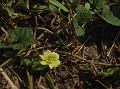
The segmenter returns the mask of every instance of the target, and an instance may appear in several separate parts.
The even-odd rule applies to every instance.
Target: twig
[[[25,87],[26,87],[25,83],[14,70],[10,67],[8,67],[11,72],[16,76],[21,84]]]
[[[7,64],[13,60],[12,58],[9,59],[5,61],[5,62],[0,65],[0,68],[5,66]]]
[[[112,46],[108,52],[107,51],[107,56],[109,56],[112,50],[115,45],[115,44],[118,39],[120,35],[120,31],[119,31],[113,42]]]
[[[55,85],[54,85],[53,81],[48,73],[46,71],[45,76],[45,77],[50,83],[50,87],[51,89],[55,89]]]
[[[9,36],[7,31],[2,27],[1,26],[1,30],[5,33],[5,37],[4,40]]]
[[[87,63],[90,63],[91,61],[92,60],[88,60],[80,56],[76,55],[73,54],[68,52],[60,51],[57,50],[56,52],[67,55],[71,56],[78,59],[79,61],[83,61]],[[105,66],[109,66],[120,67],[120,64],[111,64],[99,62],[93,62],[93,64],[98,65]]]
[[[7,81],[10,85],[12,89],[18,89],[13,83],[11,80],[2,68],[0,68],[0,72],[1,72],[3,76]]]
[[[98,80],[95,81],[99,83],[106,89],[111,89],[109,88],[101,82]]]
[[[29,0],[26,0],[26,6],[29,10]]]
[[[53,32],[46,28],[42,27],[38,27],[37,29],[40,29],[48,32],[52,34],[55,34]]]
[[[40,85],[40,88],[44,89],[48,89],[44,87],[45,86]]]
[[[58,35],[46,28],[42,27],[37,27],[37,29],[40,29],[45,31],[57,37],[60,42],[67,48],[68,48],[64,42],[62,41]]]
[[[48,89],[40,84],[41,80],[41,76],[40,75],[37,85],[37,87],[41,89]]]

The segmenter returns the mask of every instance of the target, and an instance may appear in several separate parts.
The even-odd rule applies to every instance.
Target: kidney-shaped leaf
[[[11,42],[14,43],[15,43],[13,47],[13,49],[23,49],[29,46],[33,43],[33,37],[32,30],[29,28],[25,28],[20,27],[16,28],[13,32],[12,30],[11,37]]]

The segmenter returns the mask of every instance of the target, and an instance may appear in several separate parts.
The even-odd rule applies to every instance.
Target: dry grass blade
[[[0,68],[0,72],[1,72],[3,76],[7,81],[10,85],[12,89],[18,89],[13,83],[12,81],[5,72],[2,68]]]

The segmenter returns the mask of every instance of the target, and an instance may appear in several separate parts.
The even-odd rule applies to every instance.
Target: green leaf
[[[63,10],[66,12],[68,12],[68,9],[62,4],[56,0],[49,0],[50,3],[54,5]]]
[[[102,15],[100,15],[102,18],[103,19],[107,22],[111,24],[116,26],[120,26],[120,19],[118,17],[114,16],[112,11],[111,11],[109,6],[107,5],[105,5],[102,12]]]
[[[9,16],[12,17],[14,12],[14,11],[11,6],[12,6],[14,0],[7,0],[7,6],[6,11],[7,11]]]
[[[82,26],[77,26],[74,30],[74,31],[77,37],[78,36],[83,36],[85,33],[85,28],[81,27]]]
[[[50,10],[55,13],[59,13],[58,9],[53,5],[51,4],[50,3],[49,8]]]
[[[89,11],[90,7],[90,4],[89,3],[85,3],[85,9],[86,7]]]
[[[95,4],[97,9],[99,9],[99,10],[103,8],[103,0],[94,0],[94,4]]]
[[[64,33],[65,30],[63,29],[59,29],[57,32],[58,35]]]
[[[7,11],[9,16],[12,17],[14,12],[12,8],[11,7],[7,7],[6,9]]]
[[[5,43],[0,43],[0,48],[12,48],[13,46],[13,44]]]
[[[48,6],[44,5],[39,5],[36,9],[44,10],[48,10]]]
[[[30,59],[23,59],[24,62],[27,66],[32,65],[32,60]]]
[[[78,5],[78,0],[73,0],[73,2],[71,4],[72,9],[75,10],[75,9]]]
[[[94,0],[89,0],[89,1],[92,5],[94,2]]]
[[[25,5],[25,0],[18,0],[18,2]]]
[[[37,71],[44,70],[47,66],[42,65],[41,66],[40,61],[36,60],[38,61],[33,61],[32,69],[35,71]]]
[[[71,4],[72,3],[73,3],[74,0],[69,0]]]
[[[31,45],[31,43],[32,45],[34,41],[32,31],[30,28],[25,28],[19,27],[15,29],[11,34],[11,42],[14,43],[15,43],[13,47],[13,49],[23,49]]]
[[[98,10],[99,8],[99,10],[103,8],[103,0],[89,0],[90,3],[95,5]]]
[[[80,22],[86,22],[84,23],[91,21],[92,17],[92,13],[90,12],[91,11],[81,5],[80,5],[76,8],[77,14],[77,20],[78,18]]]
[[[116,68],[107,68],[106,70],[102,70],[102,73],[105,75],[112,75],[120,70],[120,68],[118,67],[114,67]]]
[[[10,8],[12,5],[14,0],[6,0],[9,2],[7,4]]]
[[[78,22],[76,17],[73,17],[73,22],[74,32],[76,36],[83,36],[85,33],[85,28],[82,27],[78,25]]]
[[[120,19],[120,6],[116,5],[109,6],[112,8],[110,8],[113,14],[113,16],[114,16]]]
[[[113,68],[110,68],[106,69],[103,73],[103,74],[108,75],[112,75],[114,73],[114,69]]]

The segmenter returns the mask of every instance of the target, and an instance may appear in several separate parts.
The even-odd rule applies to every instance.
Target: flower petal
[[[54,67],[58,67],[60,64],[60,60],[58,60],[54,62]]]
[[[59,54],[54,52],[52,52],[52,56],[53,55],[55,60],[58,60],[59,58]]]
[[[45,51],[44,50],[43,56],[45,56],[51,54],[51,51],[49,50]]]
[[[58,67],[60,65],[60,61],[58,60],[57,61],[53,61],[50,65],[49,63],[50,70],[51,69],[54,67]]]
[[[40,59],[43,59],[43,55],[38,55],[42,58]]]
[[[49,50],[46,51],[45,50],[42,56],[41,55],[39,56],[43,59],[41,60],[48,60],[49,56],[51,53],[51,51]]]
[[[50,69],[51,69],[55,66],[53,64],[49,64]]]
[[[41,61],[40,63],[43,65],[48,65],[46,61]]]

